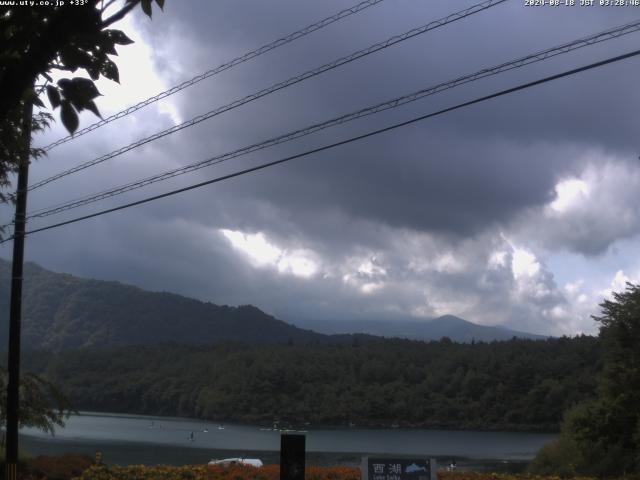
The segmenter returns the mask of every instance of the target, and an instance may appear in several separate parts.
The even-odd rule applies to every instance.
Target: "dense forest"
[[[55,354],[31,353],[25,357],[25,367],[44,375],[64,390],[77,409],[194,417],[213,420],[268,424],[276,420],[286,424],[388,426],[547,431],[558,430],[564,410],[594,394],[596,375],[600,367],[600,344],[597,338],[582,336],[538,341],[513,339],[507,342],[457,344],[446,339],[430,343],[402,340],[391,340],[361,344],[355,339],[351,345],[306,345],[254,346],[231,344],[212,346],[192,346],[170,345],[77,350]]]

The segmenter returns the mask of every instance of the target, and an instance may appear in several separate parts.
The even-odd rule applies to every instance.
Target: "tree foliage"
[[[613,299],[601,303],[602,314],[593,318],[600,323],[600,336],[603,348],[603,369],[598,381],[597,395],[573,408],[566,414],[560,444],[565,446],[570,445],[576,452],[573,456],[573,470],[578,474],[596,475],[601,477],[640,473],[640,285],[627,284],[627,290],[613,294]],[[555,468],[559,471],[567,471],[567,461],[559,458]]]
[[[21,377],[20,386],[21,407],[20,412],[20,427],[34,427],[53,435],[56,426],[63,427],[66,419],[73,411],[67,398],[54,384],[39,376],[32,373],[27,373]],[[0,426],[4,427],[6,423],[6,405],[8,373],[6,369],[0,369],[0,413]]]
[[[26,106],[30,104],[45,110],[45,105],[39,97],[45,90],[52,109],[59,109],[60,120],[71,134],[78,128],[78,112],[88,110],[100,116],[95,100],[100,95],[93,81],[103,76],[114,81],[119,81],[118,69],[111,56],[117,55],[116,46],[133,43],[122,31],[109,28],[139,4],[146,15],[151,16],[151,0],[127,0],[114,11],[114,0],[88,0],[82,5],[38,6],[17,5],[0,7],[0,188],[8,186],[10,172],[15,172],[29,145],[23,134]],[[54,83],[51,75],[54,70],[72,74],[79,71],[85,71],[91,79],[80,77],[63,78]],[[45,127],[52,117],[45,112],[36,112],[36,129]],[[7,201],[11,196],[2,195],[0,201]],[[155,0],[162,9],[165,0]],[[35,157],[43,151],[35,151]]]
[[[88,348],[56,354],[30,354],[30,368],[60,385],[78,409],[177,416],[270,425],[275,420],[293,424],[382,426],[429,427],[472,429],[549,431],[558,429],[563,411],[593,395],[599,356],[599,342],[593,336],[536,341],[528,340],[467,344],[389,340],[373,343],[342,345],[305,344],[258,346],[224,344],[216,346],[170,345],[100,349]]]
[[[127,0],[114,10],[115,0],[88,0],[81,5],[62,4],[58,6],[22,5],[0,5],[0,188],[9,186],[11,173],[16,172],[21,162],[43,155],[43,150],[30,148],[31,135],[48,126],[53,117],[47,110],[40,97],[45,91],[53,110],[59,109],[62,123],[71,134],[79,125],[78,113],[86,109],[100,116],[95,100],[100,95],[94,83],[101,76],[119,82],[118,68],[110,57],[117,54],[115,46],[133,43],[122,31],[108,28],[140,4],[146,15],[151,16],[151,0]],[[20,390],[21,402],[20,418],[22,426],[34,426],[52,434],[55,426],[63,425],[68,406],[66,399],[54,385],[36,375],[24,375],[21,380]],[[3,400],[0,406],[0,421],[5,422],[6,372],[0,372],[0,395]],[[77,77],[63,78],[54,83],[51,73],[55,70],[72,74],[84,70],[90,78]],[[1,203],[14,198],[10,195],[0,193]],[[162,9],[164,0],[155,0]],[[41,109],[32,114],[34,106]],[[51,409],[51,401],[56,408]]]

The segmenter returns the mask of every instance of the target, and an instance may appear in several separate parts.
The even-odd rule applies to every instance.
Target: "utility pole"
[[[32,101],[25,100],[22,122],[20,162],[18,171],[14,225],[10,311],[8,361],[7,410],[6,443],[6,480],[17,480],[18,466],[19,393],[20,381],[20,348],[23,272],[27,193],[33,105]]]

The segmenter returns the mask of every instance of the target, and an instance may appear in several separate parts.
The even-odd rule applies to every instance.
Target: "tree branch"
[[[105,6],[104,1],[104,0],[101,6],[101,12],[103,12],[107,9],[114,3],[117,1],[115,0],[109,0],[106,4]]]
[[[67,71],[73,71],[72,69],[68,67],[50,64],[46,66],[49,70],[53,69]]]
[[[109,26],[125,17],[131,10],[137,6],[140,0],[134,0],[128,4],[119,11],[114,14],[103,21],[102,26],[104,28]]]

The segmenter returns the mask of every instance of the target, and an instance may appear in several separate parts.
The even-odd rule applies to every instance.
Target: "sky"
[[[424,320],[449,313],[483,325],[500,325],[544,335],[597,334],[599,304],[630,282],[640,282],[640,149],[638,135],[640,57],[636,57],[469,107],[270,168],[135,207],[28,236],[25,258],[58,272],[137,285],[148,290],[172,292],[218,304],[252,304],[291,324],[322,320]],[[473,72],[639,19],[640,7],[526,6],[524,0],[512,0],[433,30],[264,97],[30,192],[28,210],[34,211],[218,155]],[[121,83],[99,80],[98,108],[105,117],[232,59],[355,4],[354,0],[233,0],[167,1],[163,12],[155,9],[152,21],[138,11],[118,24],[136,43],[117,48]],[[479,3],[466,0],[385,0],[376,5],[204,81],[54,149],[31,165],[30,182],[35,182],[363,48]],[[102,210],[332,143],[524,83],[637,49],[639,32],[458,87],[412,103],[64,213],[30,221],[30,229]],[[58,123],[34,139],[35,145],[46,145],[66,134]],[[96,121],[90,112],[81,113],[80,128]],[[11,258],[11,243],[0,245],[0,257]],[[9,207],[0,208],[3,221],[12,218]]]

